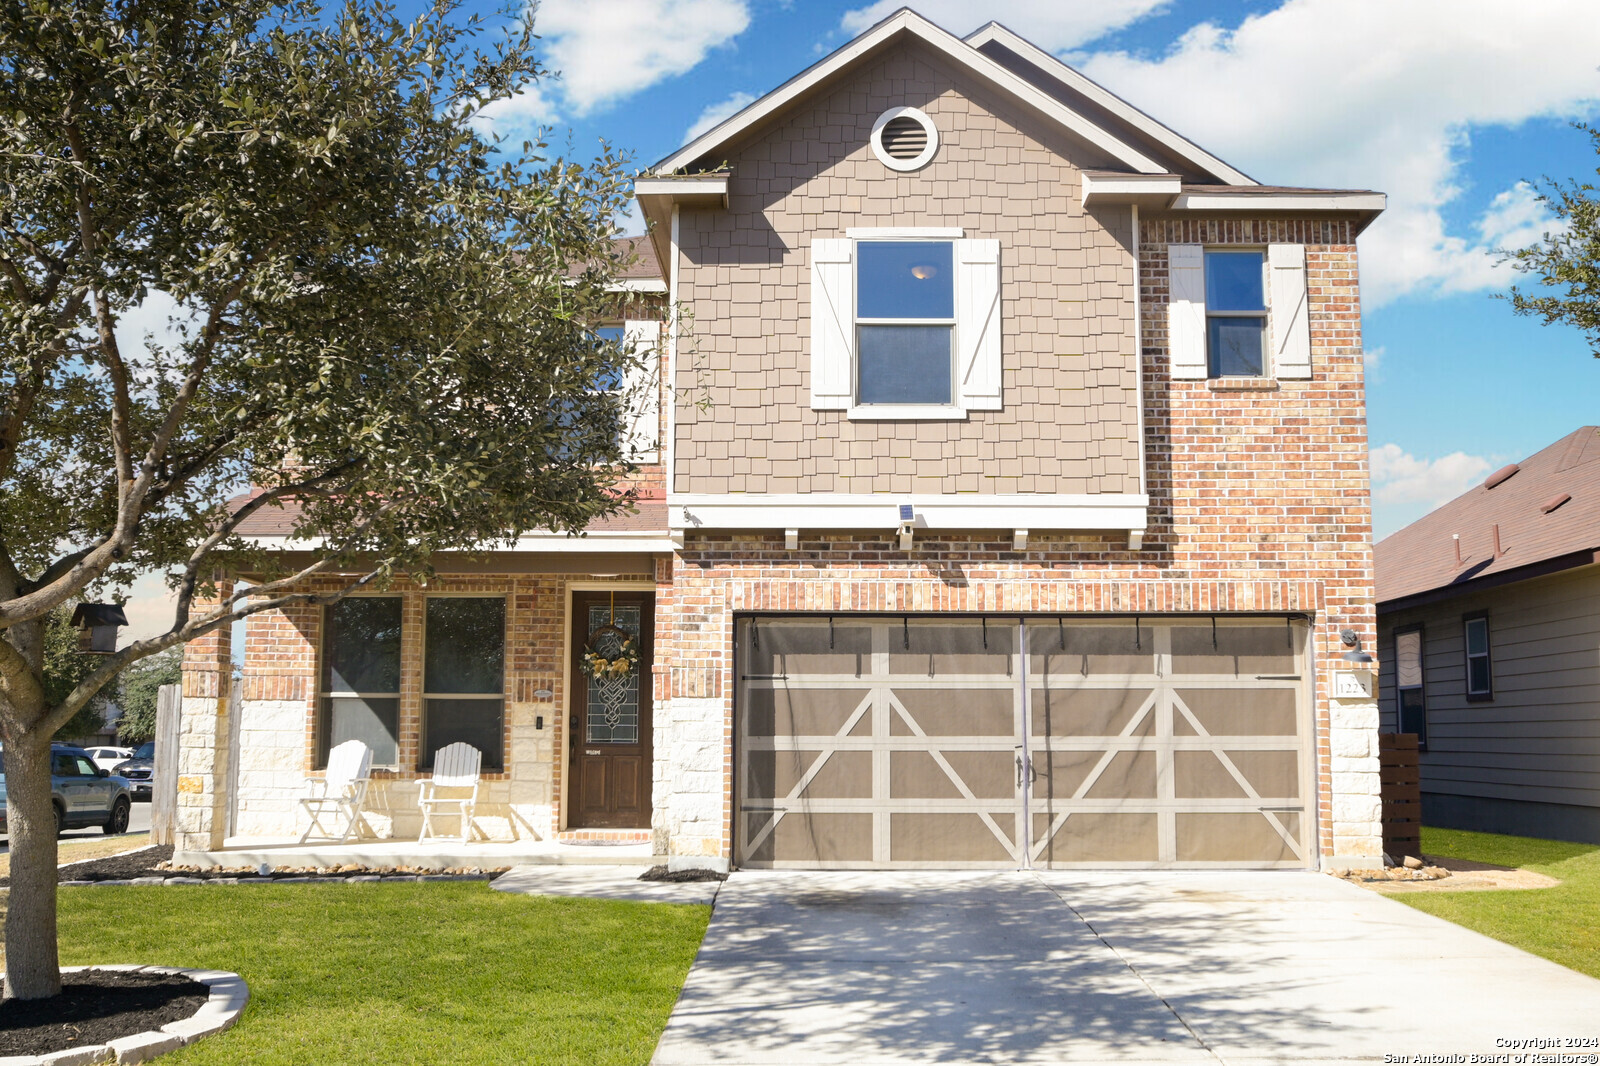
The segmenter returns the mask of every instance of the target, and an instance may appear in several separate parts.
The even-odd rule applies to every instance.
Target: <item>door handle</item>
[[[577,714],[572,714],[569,719],[569,750],[575,752],[577,748],[579,724]]]
[[[1023,757],[1019,754],[1015,756],[1016,772],[1016,786],[1019,790],[1023,785]]]

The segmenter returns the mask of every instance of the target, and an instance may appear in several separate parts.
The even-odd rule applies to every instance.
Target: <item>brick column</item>
[[[232,669],[231,629],[225,626],[185,645],[182,682],[183,703],[178,756],[178,791],[176,813],[175,852],[215,850],[223,845],[226,828],[229,779],[229,722]],[[219,583],[219,593],[224,597],[232,593],[232,582]],[[215,604],[194,604],[198,614]]]

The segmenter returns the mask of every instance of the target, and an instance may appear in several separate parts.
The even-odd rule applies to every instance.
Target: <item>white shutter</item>
[[[823,238],[811,241],[811,282],[810,303],[811,325],[811,408],[817,410],[848,409],[852,402],[852,367],[855,303],[854,292],[853,243],[850,239]]]
[[[1271,335],[1273,340],[1273,373],[1275,377],[1285,379],[1308,379],[1312,378],[1305,265],[1305,246],[1298,244],[1274,244],[1269,246]]]
[[[957,403],[966,410],[1000,410],[1003,372],[999,241],[990,239],[964,239],[956,241],[957,267],[955,280]]]
[[[650,463],[658,460],[660,443],[659,392],[659,338],[661,325],[657,320],[625,321],[623,340],[639,363],[630,372],[624,386],[628,405],[625,451],[634,462]]]
[[[1208,375],[1203,246],[1192,244],[1173,244],[1168,247],[1169,302],[1168,309],[1168,339],[1172,378],[1177,379],[1205,379]]]

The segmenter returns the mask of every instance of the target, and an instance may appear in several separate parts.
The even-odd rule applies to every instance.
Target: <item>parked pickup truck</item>
[[[107,834],[122,834],[128,828],[132,799],[128,781],[103,769],[97,768],[83,748],[58,743],[51,746],[52,794],[57,834],[67,829],[99,826]],[[0,762],[0,832],[7,832],[4,766]]]

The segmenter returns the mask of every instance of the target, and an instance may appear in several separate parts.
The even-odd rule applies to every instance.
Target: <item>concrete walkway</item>
[[[1383,1062],[1385,1054],[1495,1053],[1497,1038],[1593,1037],[1600,1017],[1600,982],[1324,875],[1304,873],[737,873],[723,884],[706,938],[653,1059],[658,1064],[1134,1062],[1185,1063]]]

